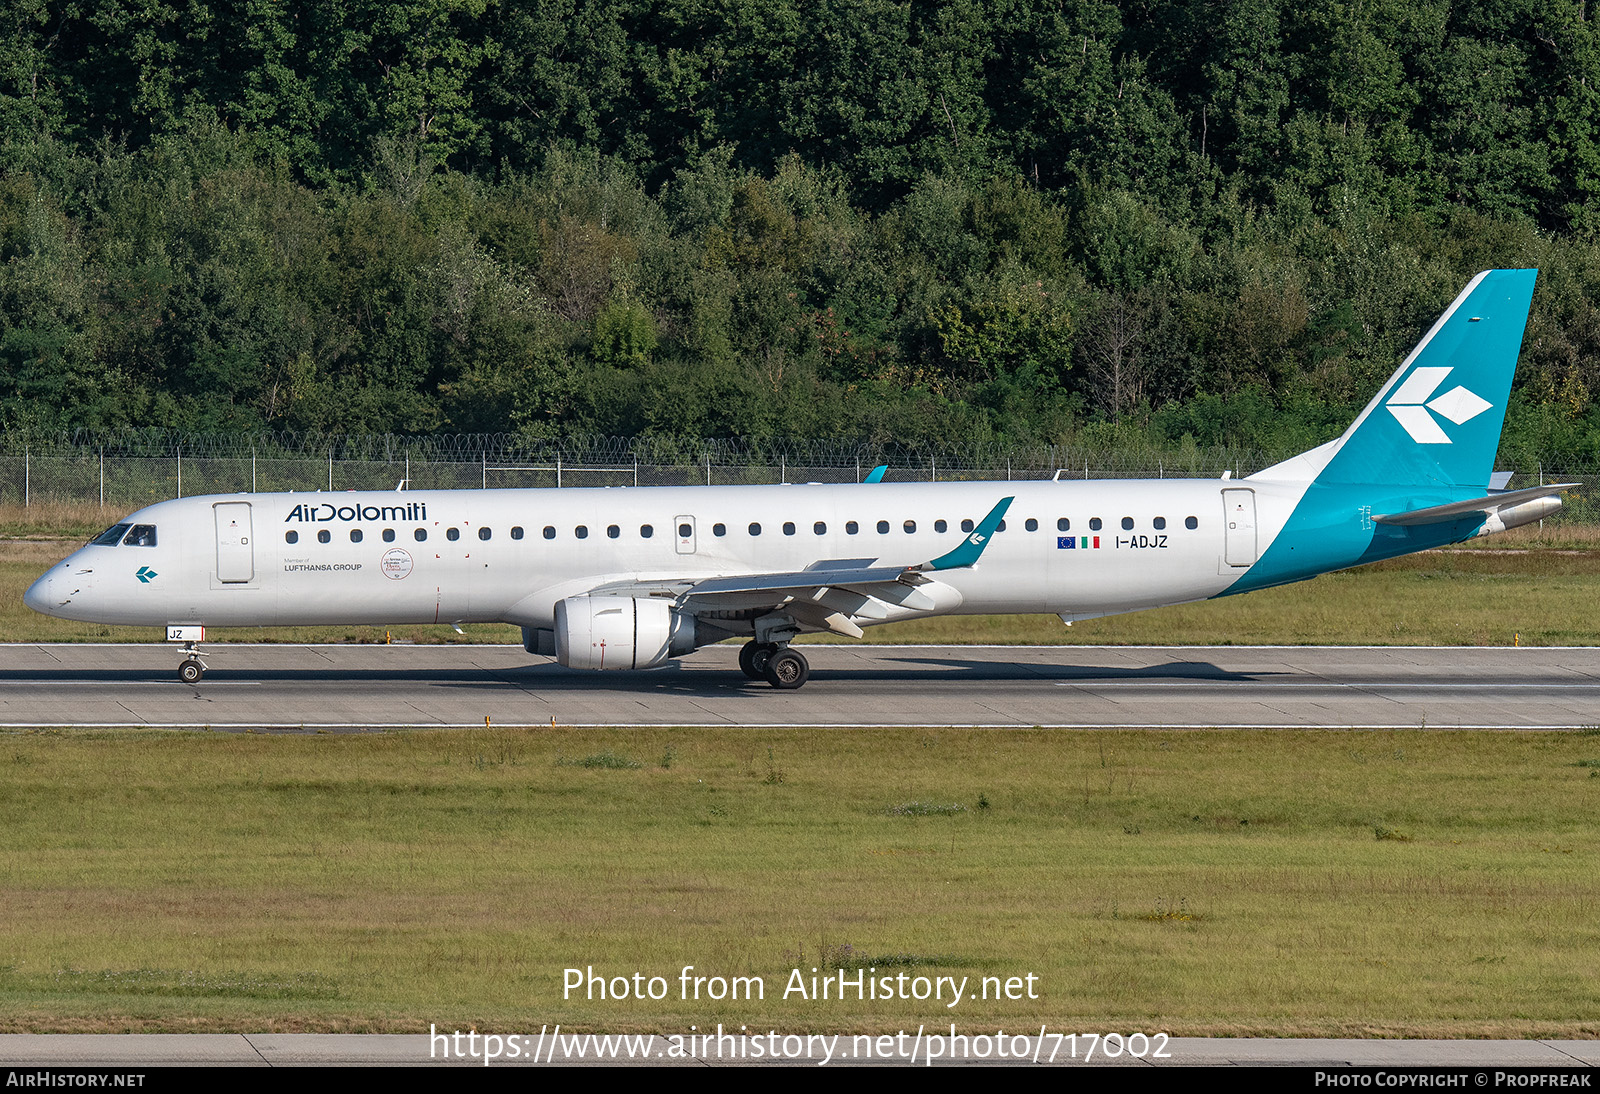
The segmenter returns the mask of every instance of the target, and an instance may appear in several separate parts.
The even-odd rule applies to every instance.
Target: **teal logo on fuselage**
[[[160,575],[152,569],[148,566],[141,566],[135,575],[141,583],[148,583]]]

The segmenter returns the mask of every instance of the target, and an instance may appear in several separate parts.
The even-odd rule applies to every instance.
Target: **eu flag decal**
[[[1057,545],[1058,549],[1075,549],[1076,545],[1076,537],[1073,536],[1057,537]]]

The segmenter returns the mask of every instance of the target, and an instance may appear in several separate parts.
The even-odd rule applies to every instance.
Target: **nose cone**
[[[27,607],[39,613],[51,615],[53,606],[52,591],[55,580],[56,570],[51,570],[34,582],[24,594],[24,602]]]

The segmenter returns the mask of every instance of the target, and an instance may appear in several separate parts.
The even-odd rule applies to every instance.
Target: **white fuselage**
[[[112,624],[240,626],[501,622],[536,628],[552,627],[557,602],[613,583],[660,582],[800,570],[829,559],[911,566],[948,552],[1003,497],[1015,498],[977,565],[933,574],[934,612],[892,607],[883,620],[942,613],[1052,613],[1083,618],[1211,597],[1229,588],[1266,549],[1305,490],[1303,483],[1171,479],[1122,481],[1081,481],[253,494],[185,498],[147,506],[121,523],[154,527],[154,545],[86,546],[50,570],[27,592],[28,605],[51,615]],[[1251,503],[1254,528],[1236,519],[1241,498]]]

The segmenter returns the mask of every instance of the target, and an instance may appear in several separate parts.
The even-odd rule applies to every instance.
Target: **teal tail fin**
[[[1259,478],[1311,480],[1319,484],[1386,484],[1422,487],[1487,487],[1497,451],[1511,384],[1529,312],[1537,270],[1487,270],[1475,276],[1349,428],[1339,439],[1258,474]]]

